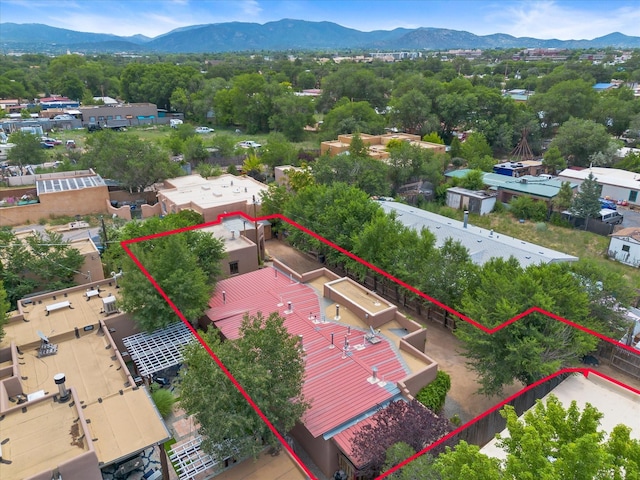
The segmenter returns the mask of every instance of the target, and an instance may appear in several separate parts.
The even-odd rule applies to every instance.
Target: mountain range
[[[118,52],[141,53],[214,53],[238,51],[291,51],[309,50],[320,51],[353,50],[376,51],[415,50],[485,49],[530,48],[602,49],[607,47],[620,48],[640,48],[640,37],[628,36],[617,32],[589,40],[546,40],[502,34],[479,36],[469,32],[438,28],[397,29],[366,32],[344,27],[332,22],[315,22],[287,19],[262,24],[238,22],[188,26],[179,28],[153,38],[137,35],[125,37],[107,34],[89,33],[63,29],[41,24],[0,23],[0,53],[23,52],[62,53],[68,51],[91,53],[109,53]]]

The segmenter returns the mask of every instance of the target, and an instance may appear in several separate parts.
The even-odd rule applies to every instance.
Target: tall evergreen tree
[[[571,212],[578,217],[585,218],[585,229],[587,229],[589,219],[598,217],[601,209],[601,204],[599,200],[601,192],[601,187],[597,182],[591,171],[588,176],[583,182],[580,187],[579,191],[574,198],[571,207]]]

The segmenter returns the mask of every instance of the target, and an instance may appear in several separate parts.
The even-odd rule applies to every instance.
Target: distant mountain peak
[[[469,32],[425,26],[414,29],[399,28],[389,31],[381,30],[365,32],[341,26],[329,21],[316,22],[288,18],[263,24],[243,22],[233,22],[185,26],[152,38],[140,34],[127,37],[105,34],[80,32],[39,24],[0,23],[0,54],[11,51],[63,53],[68,49],[75,51],[95,52],[134,51],[138,52],[191,53],[243,51],[324,50],[329,51],[352,49],[363,50],[441,50],[458,49],[557,48],[578,49],[615,47],[620,48],[640,48],[640,37],[627,36],[617,31],[591,40],[547,40],[531,38],[520,38],[501,33],[479,36]]]

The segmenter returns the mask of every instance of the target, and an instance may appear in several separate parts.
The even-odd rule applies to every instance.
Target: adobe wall
[[[301,424],[297,424],[291,431],[290,434],[302,447],[308,454],[319,469],[329,478],[333,478],[333,475],[338,468],[338,451],[337,447],[332,440],[324,440],[322,435],[315,438],[312,436],[305,426]]]
[[[70,216],[103,213],[107,213],[106,202],[109,198],[108,189],[105,185],[104,187],[95,187],[69,191],[47,193],[39,195],[40,203],[18,206],[0,208],[0,226],[14,226],[40,222],[40,220],[63,216]]]

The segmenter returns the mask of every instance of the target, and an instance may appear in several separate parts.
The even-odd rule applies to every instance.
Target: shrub
[[[523,196],[512,199],[510,203],[511,211],[516,218],[523,219],[530,219],[534,221],[545,221],[547,214],[547,205],[543,202],[536,201],[529,197]]]
[[[502,213],[506,211],[506,207],[505,204],[500,201],[497,200],[492,210],[492,213]]]
[[[451,386],[450,376],[445,372],[439,369],[435,380],[425,387],[420,390],[416,396],[416,399],[432,411],[437,413],[444,407],[446,396]]]
[[[536,222],[535,228],[537,232],[543,232],[547,230],[547,226],[546,223],[542,222],[538,222],[537,224]]]
[[[173,406],[176,400],[172,392],[166,389],[159,388],[157,389],[152,389],[151,397],[153,400],[159,412],[163,418],[167,418],[171,414]]]

